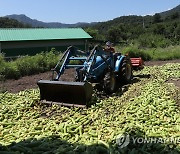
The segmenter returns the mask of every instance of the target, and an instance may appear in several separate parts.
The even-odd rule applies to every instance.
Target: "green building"
[[[88,42],[92,37],[81,28],[28,28],[30,29],[24,28],[20,28],[14,29],[8,28],[1,28],[0,31],[0,52],[5,54],[5,57],[13,57],[21,55],[34,55],[37,53],[44,51],[50,51],[52,47],[57,49],[55,50],[64,51],[68,46],[72,45],[77,47],[81,49],[82,50],[86,50],[88,45]]]

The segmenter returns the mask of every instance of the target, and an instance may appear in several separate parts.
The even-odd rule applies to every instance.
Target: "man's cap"
[[[106,42],[107,47],[108,46],[112,46],[112,44],[109,40],[108,42]]]

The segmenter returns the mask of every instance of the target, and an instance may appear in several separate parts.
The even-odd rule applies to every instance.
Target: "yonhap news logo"
[[[127,146],[130,142],[130,137],[128,133],[123,133],[125,134],[119,134],[116,138],[116,144],[117,144],[119,148],[123,148]]]
[[[168,143],[173,144],[180,144],[180,137],[171,137],[163,138],[147,137],[149,138],[145,137],[137,137],[131,136],[127,133],[123,133],[125,134],[119,134],[116,138],[116,144],[117,144],[119,148],[123,148],[129,145],[130,142],[134,144],[143,144],[147,143],[152,144],[152,143],[157,144],[155,143],[160,144],[164,144]]]

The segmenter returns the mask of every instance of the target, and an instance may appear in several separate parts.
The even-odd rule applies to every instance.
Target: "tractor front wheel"
[[[115,81],[117,81],[115,76],[114,73],[110,72],[107,72],[105,75],[104,79],[104,83],[103,88],[106,94],[111,94],[115,92],[116,92],[117,88],[117,82]]]
[[[127,84],[131,82],[133,76],[132,71],[132,67],[130,59],[127,57],[123,60],[122,66],[121,64],[121,68],[119,74],[120,83],[123,84]]]

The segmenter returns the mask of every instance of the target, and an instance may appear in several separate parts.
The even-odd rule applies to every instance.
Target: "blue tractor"
[[[52,80],[41,80],[37,83],[40,89],[40,99],[45,103],[50,103],[59,104],[67,106],[71,106],[86,107],[89,105],[88,103],[91,99],[93,92],[93,85],[95,84],[107,94],[111,94],[117,91],[120,85],[125,84],[130,82],[132,78],[132,68],[130,59],[126,56],[119,54],[121,53],[112,54],[114,53],[104,51],[100,46],[96,46],[92,49],[90,53],[86,53],[78,50],[77,48],[71,46],[67,48],[62,57],[57,64],[53,70]],[[75,74],[75,82],[61,81],[61,77],[65,70],[70,68],[74,68],[76,73]],[[58,74],[54,78],[54,73]],[[77,53],[83,53],[78,55]]]

